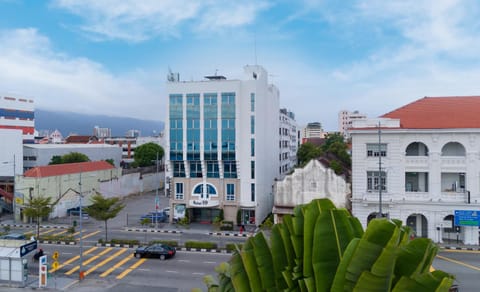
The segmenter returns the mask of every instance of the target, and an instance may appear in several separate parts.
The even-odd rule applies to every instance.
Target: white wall
[[[22,130],[14,130],[0,129],[0,149],[1,147],[0,156],[0,176],[4,176],[13,177],[14,173],[14,165],[15,167],[15,174],[19,174],[23,173],[23,150],[22,146],[23,142]],[[14,163],[14,156],[15,158],[15,166]]]

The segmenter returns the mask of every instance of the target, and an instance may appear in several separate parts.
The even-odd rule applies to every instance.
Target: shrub
[[[154,244],[160,243],[161,244],[165,244],[169,246],[176,247],[178,247],[178,242],[173,240],[153,240],[149,242],[149,245]]]
[[[68,228],[67,231],[67,232],[71,234],[75,233],[75,228],[76,227],[72,226]]]
[[[217,249],[217,243],[211,242],[192,241],[189,241],[185,242],[185,247],[188,248],[193,248],[210,249]]]
[[[103,244],[115,244],[132,245],[140,245],[140,241],[135,239],[112,239],[108,241],[102,240],[104,239],[100,239],[99,238],[98,243]]]
[[[70,242],[75,241],[75,238],[71,235],[40,235],[39,240],[48,241],[59,241]]]
[[[221,223],[220,230],[233,230],[233,222],[231,221],[222,221]]]
[[[229,243],[227,243],[226,246],[226,250],[229,251],[235,251],[236,249],[236,245],[240,251],[241,250],[243,246],[243,244]]]

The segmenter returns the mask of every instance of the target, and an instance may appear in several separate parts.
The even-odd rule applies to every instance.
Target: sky
[[[337,131],[339,110],[360,111],[372,119],[425,96],[480,95],[480,0],[371,0],[367,1],[339,0],[245,0],[241,1],[219,0],[52,0],[48,1],[0,0],[0,94],[32,98],[36,108],[164,121],[166,111],[166,77],[169,71],[178,72],[182,81],[202,80],[204,76],[217,73],[231,79],[243,77],[243,65],[261,64],[269,73],[269,82],[280,88],[280,106],[294,112],[299,126],[320,121],[326,131]]]

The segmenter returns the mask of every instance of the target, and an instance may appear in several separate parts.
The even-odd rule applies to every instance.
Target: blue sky
[[[480,1],[470,0],[339,1],[317,0],[292,1],[246,0],[242,1],[132,0],[57,0],[48,1],[0,0],[0,93],[33,98],[37,108],[159,120],[163,120],[166,112],[165,83],[169,68],[180,73],[181,80],[201,80],[203,76],[218,73],[232,79],[242,77],[244,65],[257,63],[268,69],[270,82],[280,88],[281,106],[295,112],[299,125],[315,121],[321,122],[326,130],[337,130],[337,115],[340,110],[358,110],[373,118],[425,96],[480,95]]]

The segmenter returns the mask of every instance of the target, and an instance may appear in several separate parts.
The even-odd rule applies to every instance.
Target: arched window
[[[406,149],[406,156],[428,156],[428,148],[424,143],[420,142],[414,142],[410,144],[409,144]]]
[[[206,191],[204,194],[204,184],[199,184],[195,187],[193,191],[193,195],[198,196],[199,196],[202,198],[208,198],[211,196],[216,196],[217,194],[217,192],[214,186],[210,184],[207,183],[206,186]]]
[[[466,155],[466,151],[463,145],[457,142],[449,142],[443,146],[441,153],[442,156],[464,156]]]

